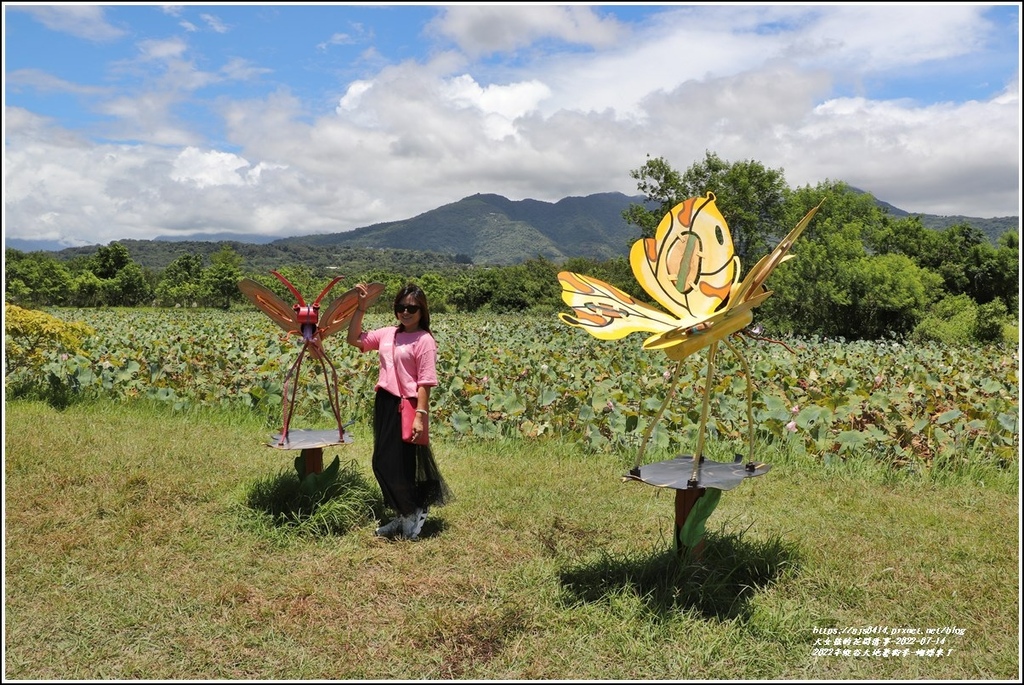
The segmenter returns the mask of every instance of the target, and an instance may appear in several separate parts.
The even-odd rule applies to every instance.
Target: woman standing
[[[349,323],[347,342],[363,351],[378,350],[379,370],[374,408],[373,429],[374,440],[372,467],[386,504],[395,511],[395,518],[375,531],[378,536],[400,535],[413,541],[419,537],[430,506],[440,506],[450,501],[452,496],[438,469],[429,445],[421,445],[403,441],[399,406],[401,398],[416,398],[416,414],[413,423],[413,439],[428,428],[430,389],[437,385],[436,368],[436,343],[430,331],[430,316],[426,295],[420,287],[410,284],[401,289],[394,300],[394,311],[399,325],[379,328],[368,332],[362,331],[362,321],[367,305],[365,284],[356,284],[359,295],[358,307]]]

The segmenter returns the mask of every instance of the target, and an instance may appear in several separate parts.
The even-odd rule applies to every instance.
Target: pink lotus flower
[[[795,421],[796,420],[788,422],[785,427],[788,432],[795,433],[797,430],[797,426]]]

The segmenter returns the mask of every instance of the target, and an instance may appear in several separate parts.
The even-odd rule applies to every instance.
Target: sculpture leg
[[[754,425],[752,413],[752,378],[748,362],[738,348],[732,344],[726,339],[722,340],[739,359],[744,369],[744,373],[747,379],[746,391],[747,403],[748,433],[748,464],[752,464],[754,460]]]
[[[677,377],[682,365],[682,360],[680,360],[673,371],[670,381],[669,389],[663,402],[657,413],[653,418],[648,426],[641,443],[634,466],[631,472],[635,475],[639,476],[639,469],[643,462],[643,457],[646,450],[646,446],[656,424],[660,419],[666,409],[669,402],[673,397],[676,387]]]
[[[699,480],[699,473],[700,463],[703,458],[706,426],[709,407],[711,384],[715,368],[715,362],[718,340],[716,340],[710,344],[708,351],[707,374],[705,383],[704,392],[698,436],[697,448],[694,454],[694,464],[690,484],[695,488]]]
[[[321,348],[319,354],[328,393],[328,397],[336,420],[339,432],[339,440],[344,440],[344,431],[340,411],[340,404],[338,396],[337,373],[336,368],[331,361],[325,351]],[[333,383],[327,374],[327,368],[329,365],[332,373]]]
[[[283,445],[287,442],[291,412],[294,405],[295,398],[298,382],[298,376],[303,358],[306,352],[306,345],[303,345],[296,361],[289,370],[285,376],[282,394],[282,402],[283,424],[281,436],[278,444]],[[294,379],[290,399],[288,389],[289,379]]]

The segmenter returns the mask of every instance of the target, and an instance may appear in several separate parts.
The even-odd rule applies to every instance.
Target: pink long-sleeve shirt
[[[382,388],[394,395],[402,397],[416,397],[418,388],[422,386],[433,387],[437,385],[436,366],[436,342],[431,334],[423,330],[411,332],[397,332],[397,326],[390,326],[361,333],[360,338],[361,349],[365,352],[376,349],[379,354],[379,372],[375,390]]]

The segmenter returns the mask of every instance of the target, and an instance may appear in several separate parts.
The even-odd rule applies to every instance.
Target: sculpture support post
[[[688,487],[684,489],[676,489],[675,508],[675,537],[676,551],[680,556],[684,556],[688,553],[693,560],[700,560],[703,555],[705,543],[703,538],[692,548],[687,547],[680,542],[680,534],[685,523],[698,499],[705,494],[706,489],[702,487]]]
[[[301,450],[301,455],[304,461],[305,475],[322,473],[323,469],[323,447],[309,448]]]

